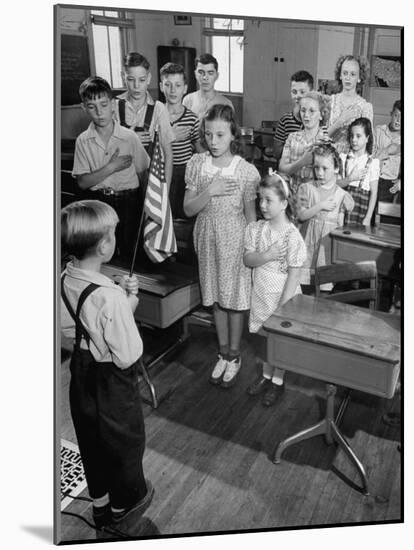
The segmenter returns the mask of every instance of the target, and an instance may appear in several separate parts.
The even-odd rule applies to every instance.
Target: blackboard
[[[78,91],[80,85],[87,77],[91,76],[89,55],[88,40],[86,36],[69,35],[61,34],[61,105],[72,105],[81,103]]]

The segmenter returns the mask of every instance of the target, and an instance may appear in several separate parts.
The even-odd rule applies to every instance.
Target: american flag
[[[174,232],[172,215],[168,197],[168,193],[165,175],[164,163],[161,156],[161,149],[159,141],[158,133],[156,133],[152,158],[149,173],[148,183],[144,203],[145,218],[144,235],[144,247],[149,258],[154,262],[160,263],[173,254],[177,252],[177,246]]]

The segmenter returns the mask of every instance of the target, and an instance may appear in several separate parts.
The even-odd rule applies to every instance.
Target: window
[[[208,46],[207,50],[217,59],[219,67],[219,77],[215,85],[216,89],[223,92],[238,93],[243,93],[243,70],[244,48],[244,20],[240,19],[206,18],[203,32],[208,41]]]
[[[92,32],[96,75],[100,76],[108,81],[113,89],[123,88],[123,84],[121,76],[122,62],[122,58],[124,54],[128,49],[128,28],[134,28],[134,23],[132,19],[128,19],[124,11],[91,10]]]

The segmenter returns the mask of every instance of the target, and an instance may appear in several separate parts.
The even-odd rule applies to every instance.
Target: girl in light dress
[[[349,55],[343,55],[338,59],[335,70],[335,78],[339,85],[341,91],[330,96],[330,113],[328,125],[328,135],[334,142],[339,153],[347,153],[349,149],[349,144],[347,138],[347,134],[348,126],[356,119],[362,117],[367,117],[373,123],[373,108],[372,104],[366,101],[358,92],[362,87],[368,76],[369,66],[368,62],[364,57]]]
[[[236,143],[239,133],[232,108],[227,105],[218,104],[211,107],[201,122],[202,143],[208,151],[193,156],[188,162],[185,175],[186,189],[184,200],[184,211],[187,216],[197,216],[194,228],[194,244],[198,259],[200,284],[203,306],[212,306],[219,347],[217,360],[210,377],[210,382],[226,388],[233,385],[241,368],[240,346],[245,314],[250,306],[251,282],[251,270],[243,264],[244,233],[247,224],[256,219],[255,201],[260,177],[256,168],[236,154]]]
[[[249,329],[251,333],[258,333],[256,339],[258,355],[265,360],[263,350],[266,340],[262,327],[263,323],[273,314],[275,310],[301,291],[299,283],[300,269],[306,258],[306,247],[299,231],[292,222],[292,213],[289,202],[291,193],[285,180],[275,172],[270,172],[261,182],[259,187],[260,207],[264,219],[249,224],[246,230],[244,260],[245,265],[253,269],[253,286],[250,310]],[[262,402],[264,406],[272,406],[282,394],[284,387],[284,369],[270,365],[264,361],[262,373],[247,390],[249,395],[263,394]]]
[[[379,159],[372,157],[374,139],[371,122],[366,118],[358,118],[349,126],[348,133],[348,142],[351,149],[347,155],[341,153],[341,158],[344,178],[338,183],[347,189],[355,201],[355,207],[350,215],[349,222],[361,224],[365,226],[370,226],[375,208],[378,189],[378,183],[380,171],[380,164]]]
[[[315,181],[304,183],[299,189],[297,200],[297,211],[298,219],[302,224],[300,231],[306,244],[308,254],[306,262],[302,271],[301,284],[309,285],[315,266],[327,265],[331,263],[331,245],[329,233],[337,227],[343,225],[345,213],[351,211],[354,206],[354,201],[350,195],[336,183],[340,173],[341,163],[339,156],[334,146],[330,144],[322,144],[313,149],[313,164]],[[321,285],[321,290],[331,290],[332,284]]]
[[[297,215],[295,210],[297,190],[302,183],[313,180],[312,158],[312,149],[315,144],[319,142],[325,142],[328,137],[324,125],[326,122],[327,106],[326,97],[318,92],[312,91],[306,93],[299,101],[299,112],[304,128],[296,132],[289,134],[280,160],[279,167],[280,173],[288,175],[293,210],[293,214]]]

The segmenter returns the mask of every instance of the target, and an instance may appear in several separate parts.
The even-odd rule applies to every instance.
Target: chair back
[[[401,219],[401,205],[399,204],[380,201],[378,203],[376,218],[375,221],[378,226],[381,222],[381,216],[385,216],[389,218],[395,218],[395,224]]]
[[[353,263],[340,263],[317,267],[315,269],[315,296],[321,297],[320,288],[320,284],[332,283],[351,282],[356,281],[369,280],[370,285],[369,288],[355,288],[341,292],[337,292],[324,296],[327,299],[353,304],[357,304],[364,301],[369,301],[369,305],[370,309],[377,309],[377,267],[375,261],[364,261]]]
[[[261,125],[262,128],[267,129],[271,129],[274,131],[275,131],[278,123],[278,121],[272,120],[262,120]]]

